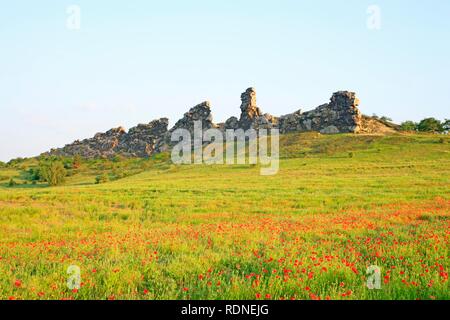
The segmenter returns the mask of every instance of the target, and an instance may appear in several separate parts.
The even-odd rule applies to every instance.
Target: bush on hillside
[[[443,123],[442,124],[443,130],[447,132],[449,132],[450,130],[450,119],[445,119]]]
[[[382,117],[378,119],[384,122],[391,122],[393,121],[392,118],[386,116],[382,116]]]
[[[10,187],[14,187],[16,184],[17,186],[17,184],[13,178],[12,177],[9,181],[8,186]]]
[[[444,131],[443,128],[441,121],[438,120],[434,118],[428,118],[421,120],[417,127],[418,129],[418,131],[425,132],[440,132]]]
[[[406,121],[402,123],[401,122],[400,129],[402,131],[416,131],[417,129],[418,124],[412,121]]]
[[[64,182],[66,175],[67,172],[62,162],[60,161],[46,161],[40,163],[39,171],[42,178],[45,181],[51,186],[54,186],[62,184]]]
[[[104,174],[96,176],[95,181],[96,185],[97,184],[105,183],[109,181],[109,179],[108,175]]]
[[[41,171],[40,173],[40,168],[36,167],[31,167],[33,168],[29,168],[27,172],[28,176],[28,180],[33,181],[38,181],[42,180]]]

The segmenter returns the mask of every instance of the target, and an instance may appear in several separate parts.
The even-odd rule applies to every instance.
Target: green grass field
[[[197,165],[175,166],[163,155],[150,159],[111,161],[102,160],[86,162],[71,174],[63,187],[49,187],[44,184],[24,184],[24,170],[37,162],[32,159],[0,170],[0,299],[449,299],[450,177],[450,137],[434,135],[393,135],[389,136],[347,135],[326,136],[311,133],[281,136],[281,158],[279,174],[272,176],[260,176],[259,167],[250,165],[218,166]],[[381,289],[369,290],[366,285],[366,269],[372,265],[381,267]],[[81,288],[73,291],[67,287],[67,268],[72,265],[80,266]],[[95,177],[102,172],[111,176],[128,169],[127,177],[102,184],[95,184]],[[8,188],[11,177],[19,184]]]

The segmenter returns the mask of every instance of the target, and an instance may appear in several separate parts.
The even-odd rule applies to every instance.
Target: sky
[[[347,90],[356,92],[361,101],[360,109],[365,114],[391,117],[394,121],[417,120],[427,117],[450,118],[450,0],[415,1],[399,0],[269,0],[184,0],[154,1],[72,0],[0,1],[0,161],[32,156],[119,126],[127,128],[166,116],[172,125],[191,107],[205,100],[210,100],[215,122],[222,122],[231,116],[239,116],[240,95],[247,87],[256,87],[259,108],[278,117],[300,109],[307,111],[327,102],[334,91]]]

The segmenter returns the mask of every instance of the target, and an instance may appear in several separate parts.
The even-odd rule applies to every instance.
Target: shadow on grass
[[[8,183],[3,183],[2,186],[7,189],[40,189],[49,187],[49,185],[47,184],[18,184],[13,186],[9,186]]]

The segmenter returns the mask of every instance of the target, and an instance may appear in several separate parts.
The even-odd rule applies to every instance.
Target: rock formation
[[[94,137],[89,139],[85,139],[81,141],[77,140],[73,143],[66,146],[60,149],[54,149],[49,152],[49,154],[60,156],[68,156],[79,155],[85,158],[110,157],[115,156],[115,149],[119,144],[122,137],[125,133],[125,128],[119,127],[110,130],[105,133],[97,133]]]
[[[183,118],[177,121],[173,128],[169,130],[172,132],[177,129],[182,128],[189,130],[193,135],[194,127],[194,121],[202,121],[202,129],[205,130],[215,127],[212,121],[212,116],[210,106],[210,101],[206,101],[191,108],[188,112],[184,114]]]
[[[249,88],[241,95],[240,118],[232,117],[225,122],[217,125],[213,123],[209,101],[204,102],[193,107],[168,131],[168,118],[162,118],[146,124],[142,124],[130,129],[128,133],[121,127],[109,130],[105,133],[98,133],[92,138],[74,142],[60,149],[54,149],[43,155],[71,156],[79,155],[85,158],[112,157],[118,154],[131,157],[147,157],[157,153],[167,151],[176,142],[171,142],[171,134],[177,129],[181,128],[186,129],[193,135],[194,127],[194,121],[201,121],[203,130],[217,128],[221,130],[232,129],[263,129],[278,128],[281,133],[315,131],[325,134],[346,133],[387,133],[396,131],[396,125],[384,123],[376,119],[362,115],[358,109],[359,101],[354,92],[340,91],[333,94],[329,102],[307,112],[298,111],[278,118],[268,114],[263,114],[256,101],[256,92],[254,88]]]
[[[359,99],[357,99],[355,93],[346,91],[341,91],[333,94],[331,98],[330,103],[322,105],[313,110],[304,113],[300,110],[296,112],[279,118],[279,125],[280,133],[284,133],[300,131],[316,131],[327,134],[342,133],[358,133],[361,128],[361,113],[357,107],[359,104]]]
[[[148,124],[142,124],[130,129],[128,133],[123,135],[120,140],[119,145],[115,148],[115,152],[120,153],[126,156],[137,157],[147,157],[153,154],[161,151],[159,144],[160,139],[168,132],[168,118],[161,118],[161,119],[152,121]]]
[[[246,130],[250,128],[257,129],[268,129],[276,126],[276,118],[269,114],[262,114],[261,109],[257,105],[256,96],[256,92],[254,88],[248,88],[245,92],[241,94],[241,105],[240,107],[241,113],[239,121],[235,116],[230,118],[225,122],[224,129],[242,129]]]
[[[167,133],[168,119],[164,118],[153,121],[148,124],[141,124],[136,127],[130,129],[128,133],[121,127],[109,130],[105,133],[98,133],[92,138],[80,141],[78,140],[60,149],[53,149],[44,155],[70,156],[79,155],[85,158],[110,158],[118,154],[133,157],[146,157],[152,154],[160,151],[157,147],[159,140]]]

